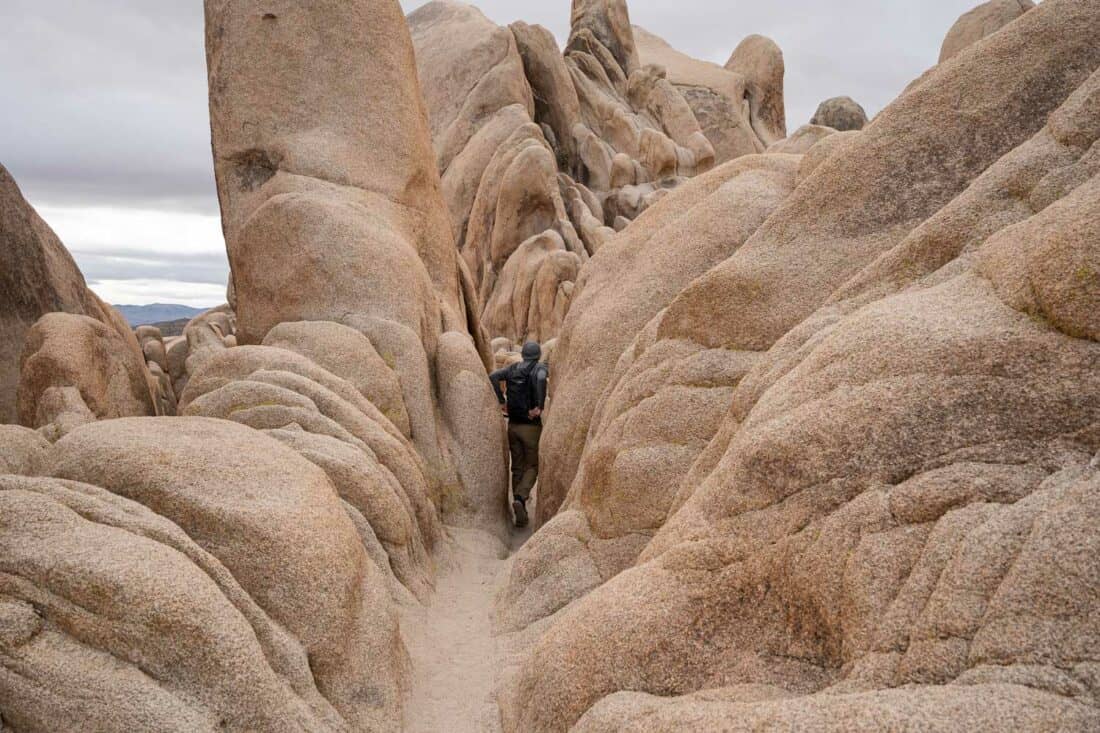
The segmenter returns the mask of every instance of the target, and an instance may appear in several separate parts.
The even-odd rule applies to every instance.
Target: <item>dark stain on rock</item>
[[[278,170],[278,160],[274,158],[266,151],[258,149],[250,149],[232,157],[233,166],[240,188],[250,191],[254,191],[262,186],[275,175]]]

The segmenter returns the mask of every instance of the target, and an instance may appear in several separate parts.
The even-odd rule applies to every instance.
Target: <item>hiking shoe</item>
[[[513,503],[513,508],[515,516],[515,523],[516,527],[521,528],[526,527],[528,523],[528,515],[524,502],[517,499]]]

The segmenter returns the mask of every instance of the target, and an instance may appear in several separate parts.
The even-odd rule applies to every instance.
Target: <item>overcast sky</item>
[[[0,0],[0,162],[9,168],[26,195],[72,251],[94,290],[113,303],[172,302],[203,306],[222,303],[227,272],[211,165],[201,0]],[[857,0],[765,2],[758,0],[630,0],[631,19],[686,53],[722,64],[743,36],[758,32],[776,40],[785,53],[788,126],[791,131],[808,120],[820,100],[845,93],[855,98],[873,115],[917,75],[935,63],[943,35],[958,16],[978,0]],[[520,19],[547,26],[561,39],[568,34],[569,0],[485,0],[476,4],[498,24]],[[415,0],[401,3],[408,12],[423,3]]]

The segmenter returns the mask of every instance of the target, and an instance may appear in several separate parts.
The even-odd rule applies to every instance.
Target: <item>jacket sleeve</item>
[[[508,374],[508,368],[504,368],[493,372],[489,376],[490,382],[497,399],[500,404],[505,404],[506,400],[500,388],[500,382],[506,379]]]
[[[541,366],[535,370],[535,390],[537,406],[540,409],[545,409],[548,383],[548,368]]]

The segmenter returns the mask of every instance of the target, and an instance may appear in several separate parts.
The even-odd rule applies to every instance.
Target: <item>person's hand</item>
[[[501,404],[500,407],[502,415],[506,417],[508,416],[508,411],[507,404]]]
[[[528,412],[529,419],[535,419],[541,416],[542,412],[541,408],[536,407]]]

